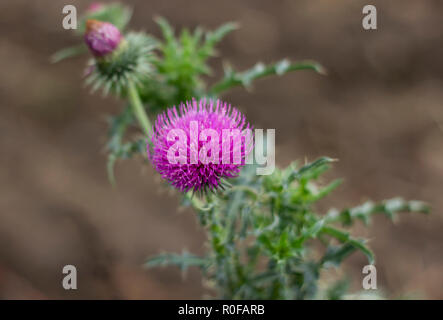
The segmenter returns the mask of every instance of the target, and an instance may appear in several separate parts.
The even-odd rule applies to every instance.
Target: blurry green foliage
[[[375,263],[374,255],[363,239],[352,236],[348,230],[340,228],[340,225],[349,226],[357,220],[362,220],[368,223],[374,214],[383,214],[391,218],[398,212],[428,212],[428,206],[422,202],[405,200],[397,198],[376,204],[371,202],[352,208],[340,210],[332,210],[325,214],[319,213],[315,207],[317,201],[327,196],[338,184],[334,182],[324,187],[319,186],[316,181],[328,168],[333,159],[324,157],[298,168],[295,162],[283,170],[277,169],[270,176],[257,176],[253,165],[245,167],[238,178],[233,181],[233,186],[220,195],[208,195],[204,203],[197,204],[194,200],[185,200],[185,204],[190,204],[196,209],[201,223],[207,230],[209,246],[207,255],[198,259],[194,256],[183,256],[174,260],[167,256],[161,255],[148,260],[147,266],[171,265],[199,267],[221,298],[230,299],[311,299],[321,297],[336,299],[342,298],[348,288],[347,281],[338,282],[329,288],[326,293],[318,291],[318,284],[322,271],[328,268],[339,267],[345,259],[355,252],[360,252],[366,256],[369,265]],[[325,247],[321,256],[316,256],[311,249],[311,245],[317,241]]]

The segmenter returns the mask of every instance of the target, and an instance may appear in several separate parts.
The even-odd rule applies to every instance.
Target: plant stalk
[[[130,81],[128,88],[128,95],[130,103],[131,106],[134,114],[143,130],[148,137],[149,138],[151,138],[151,130],[152,126],[148,116],[146,113],[139,95],[137,89],[132,81],[131,83]]]

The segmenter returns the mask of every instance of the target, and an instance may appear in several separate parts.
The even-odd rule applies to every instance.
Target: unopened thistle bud
[[[86,24],[86,31],[84,37],[86,43],[92,54],[96,57],[103,57],[113,52],[119,45],[123,38],[120,32],[117,27],[112,24],[107,22],[103,22],[96,20],[88,20]]]
[[[92,85],[93,90],[103,88],[105,94],[111,91],[120,94],[125,93],[131,83],[137,85],[146,79],[152,70],[153,51],[156,46],[155,40],[151,37],[144,33],[128,33],[123,37],[118,28],[109,22],[105,22],[89,19],[86,24],[86,30],[84,36],[85,42],[95,59],[91,60],[86,73],[87,78],[86,83]]]

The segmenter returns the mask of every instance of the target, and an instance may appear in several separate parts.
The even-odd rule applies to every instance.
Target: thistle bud
[[[89,19],[86,24],[86,31],[84,37],[85,42],[92,53],[95,57],[103,57],[114,51],[118,46],[123,38],[120,32],[117,27],[110,23]]]

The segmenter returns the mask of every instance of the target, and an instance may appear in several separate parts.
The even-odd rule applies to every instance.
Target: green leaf
[[[341,179],[337,179],[316,193],[308,197],[307,201],[311,202],[315,202],[325,197],[339,186],[340,186],[343,180]]]
[[[125,133],[127,129],[134,121],[134,119],[131,108],[128,106],[118,115],[110,118],[109,122],[110,126],[108,133],[109,138],[107,148],[110,150],[117,150],[120,148],[121,142]]]
[[[268,65],[261,63],[259,63],[250,69],[243,72],[237,72],[228,67],[225,70],[225,74],[223,79],[215,84],[210,90],[210,94],[217,95],[234,87],[239,86],[245,87],[247,88],[251,86],[253,81],[271,75],[278,75],[280,76],[289,72],[300,70],[313,70],[324,75],[325,72],[323,67],[316,62],[310,61],[304,61],[291,63],[289,60],[284,59],[276,63]]]
[[[50,61],[52,63],[56,63],[68,58],[71,58],[82,54],[87,52],[87,47],[83,44],[79,45],[65,48],[58,51],[51,56]]]
[[[118,146],[108,154],[107,170],[109,182],[115,187],[116,182],[114,172],[114,168],[115,162],[119,159],[126,159],[130,158],[135,154],[141,154],[145,155],[147,151],[147,141],[144,139],[138,139],[138,140],[121,144]]]
[[[123,139],[128,127],[134,122],[134,117],[131,109],[128,105],[119,115],[113,117],[109,120],[110,126],[108,133],[108,143],[106,147],[109,153],[108,154],[107,168],[108,178],[112,185],[115,186],[115,182],[114,168],[115,162],[119,159],[125,159],[130,158],[135,154],[142,153],[140,154],[146,155],[147,142],[144,138],[129,142],[123,142]]]
[[[205,40],[202,46],[199,51],[200,56],[204,59],[214,55],[214,49],[215,45],[221,41],[226,35],[235,30],[238,29],[238,24],[231,22],[229,22],[224,24],[215,30],[207,32],[205,36]],[[197,33],[196,38],[199,39],[199,33],[195,32]]]
[[[308,261],[296,266],[295,270],[298,272],[301,272],[302,277],[300,287],[297,294],[296,299],[312,299],[315,295],[317,291],[317,285],[319,277],[319,264],[312,262]]]
[[[322,157],[318,159],[301,167],[300,169],[294,171],[288,176],[287,181],[288,184],[295,180],[299,180],[304,179],[309,180],[318,177],[322,173],[328,169],[328,164],[338,160],[327,157]]]
[[[361,239],[355,239],[350,236],[347,232],[334,228],[330,226],[324,226],[322,230],[324,233],[329,235],[335,238],[341,242],[347,244],[349,244],[353,246],[363,252],[366,256],[369,262],[369,264],[373,264],[375,261],[374,255],[372,251],[366,246],[365,245],[365,240]]]
[[[337,267],[339,267],[342,262],[357,249],[356,247],[349,243],[347,243],[337,246],[329,245],[325,253],[320,262],[323,265],[327,267],[327,266],[331,265]]]
[[[316,238],[318,235],[322,230],[324,226],[325,221],[323,219],[319,219],[313,223],[308,227],[303,227],[302,230],[301,235],[292,241],[292,246],[297,249],[301,249],[304,244],[306,240],[314,238]]]
[[[407,201],[401,198],[394,198],[392,199],[386,200],[380,203],[375,203],[371,201],[366,202],[363,204],[352,208],[344,209],[340,212],[334,209],[332,209],[328,212],[327,217],[328,222],[339,222],[345,226],[349,226],[353,224],[355,220],[362,220],[366,225],[370,223],[372,216],[376,214],[385,214],[389,219],[394,219],[396,213],[403,212],[414,212],[427,214],[430,210],[429,205],[420,201]]]
[[[160,46],[161,56],[155,63],[157,67],[158,72],[164,80],[164,87],[170,87],[170,98],[172,105],[177,105],[185,101],[195,98],[207,97],[212,95],[207,94],[202,76],[211,74],[211,68],[207,62],[208,58],[213,57],[216,53],[214,47],[226,34],[235,29],[236,25],[232,23],[228,23],[213,31],[205,31],[198,26],[192,34],[188,29],[183,29],[179,35],[176,34],[172,26],[168,23],[166,19],[160,17],[155,20],[160,27],[164,40]]]
[[[222,40],[226,35],[235,30],[238,29],[238,24],[234,22],[227,22],[215,30],[207,33],[205,41],[205,45],[209,46],[213,46]]]
[[[174,34],[174,31],[172,27],[166,19],[162,17],[159,17],[155,18],[155,21],[159,26],[162,32],[162,34],[163,36],[166,41],[166,43],[170,45],[177,44]]]

